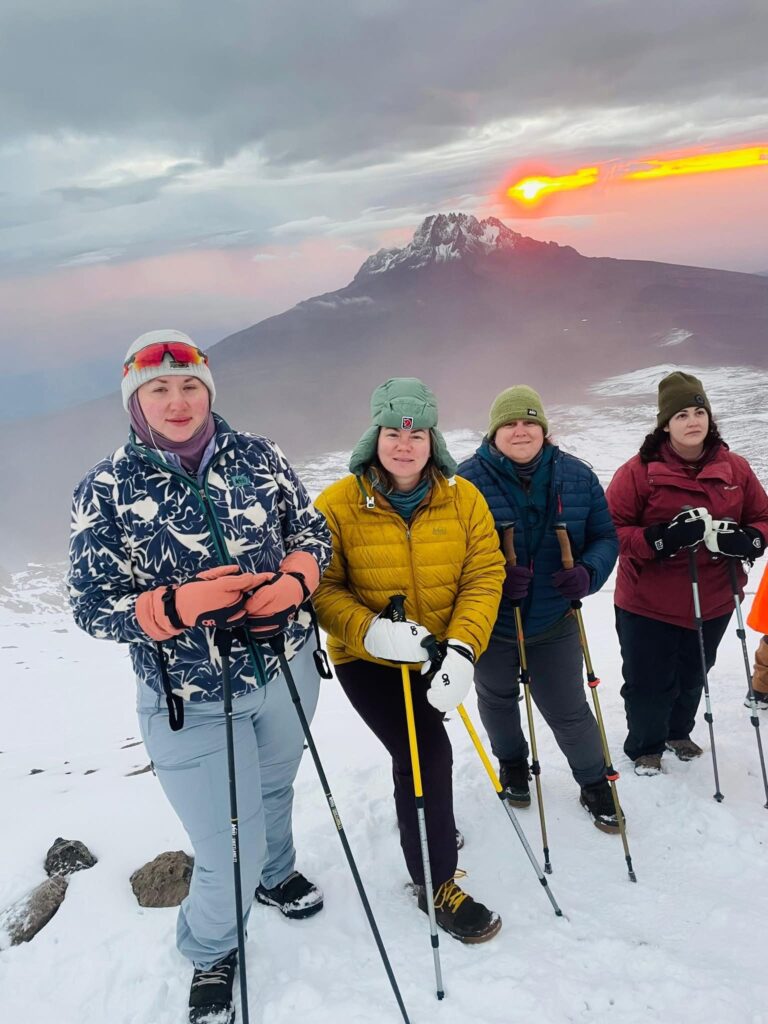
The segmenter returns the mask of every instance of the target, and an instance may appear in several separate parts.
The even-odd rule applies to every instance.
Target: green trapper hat
[[[540,395],[531,387],[524,385],[517,385],[509,388],[499,394],[494,400],[490,410],[487,436],[492,439],[498,429],[505,424],[514,422],[518,420],[528,420],[538,423],[542,426],[545,436],[548,432],[549,426]]]
[[[382,427],[412,430],[429,430],[431,437],[431,453],[434,463],[444,476],[451,477],[456,473],[457,464],[448,451],[443,435],[437,429],[438,410],[434,393],[417,378],[393,378],[376,388],[371,397],[371,411],[372,425],[364,434],[353,450],[350,458],[349,469],[355,476],[361,476],[372,463],[376,454],[379,431]]]
[[[659,382],[658,389],[658,406],[657,427],[664,427],[675,414],[688,407],[705,407],[711,418],[711,408],[701,381],[696,377],[681,371],[674,371]]]

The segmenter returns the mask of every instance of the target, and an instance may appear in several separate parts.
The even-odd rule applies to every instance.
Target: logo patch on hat
[[[701,394],[695,394],[694,397],[694,403],[698,406],[704,406],[706,401],[705,397]]]
[[[532,408],[528,408],[527,411],[527,415],[530,417],[537,418],[538,414],[537,410]]]
[[[402,424],[401,429],[405,430],[409,430],[413,429],[413,417],[407,417],[403,416],[402,419]]]

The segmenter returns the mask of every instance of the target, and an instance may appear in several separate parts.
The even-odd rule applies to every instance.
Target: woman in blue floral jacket
[[[216,392],[206,356],[181,331],[152,331],[136,340],[126,354],[121,394],[132,425],[128,443],[96,465],[77,486],[73,501],[69,587],[75,622],[94,637],[128,643],[136,675],[141,732],[162,787],[189,835],[196,859],[189,894],[179,909],[177,947],[195,966],[190,1002],[190,1021],[228,1019],[237,946],[220,654],[213,644],[213,623],[237,623],[231,659],[243,891],[293,917],[305,917],[322,909],[322,892],[296,870],[291,821],[294,780],[303,748],[303,734],[275,657],[264,655],[252,634],[277,622],[285,626],[286,651],[308,718],[313,714],[320,685],[307,642],[312,623],[303,606],[332,556],[327,526],[279,448],[268,438],[236,432],[210,410]]]

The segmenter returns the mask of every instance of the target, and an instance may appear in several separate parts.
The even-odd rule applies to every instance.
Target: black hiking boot
[[[758,710],[764,711],[768,709],[768,693],[761,692],[754,690],[755,703]],[[747,694],[744,701],[744,705],[749,708],[752,706],[749,694]]]
[[[434,903],[436,923],[448,934],[466,944],[478,944],[491,940],[501,928],[501,920],[498,914],[490,911],[482,904],[476,901],[456,884],[451,878],[434,891]],[[425,886],[416,885],[412,887],[417,894],[418,906],[423,912],[427,913]]]
[[[602,780],[598,782],[581,788],[580,803],[588,812],[592,818],[595,826],[606,833],[616,833],[620,831],[619,824],[613,799],[612,788],[607,780]]]
[[[255,899],[262,904],[276,907],[287,917],[294,920],[308,918],[319,912],[323,907],[323,895],[320,889],[308,880],[298,871],[294,871],[278,885],[268,890],[261,884],[256,888]]]
[[[232,993],[234,977],[237,966],[238,953],[236,949],[207,969],[195,968],[191,985],[189,1001],[189,1024],[234,1024],[235,1014]]]
[[[531,798],[529,785],[530,773],[527,760],[512,762],[500,761],[499,777],[503,792],[504,799],[513,807],[522,808],[530,806]]]

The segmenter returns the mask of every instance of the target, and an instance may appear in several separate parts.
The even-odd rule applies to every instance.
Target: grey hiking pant
[[[581,786],[597,782],[605,777],[605,763],[597,723],[587,703],[583,680],[582,659],[577,624],[573,616],[568,615],[543,634],[525,639],[532,699],[554,734],[557,743],[567,760],[576,781]],[[475,667],[475,680],[480,716],[490,739],[493,752],[499,760],[513,762],[527,759],[529,750],[522,728],[519,677],[519,661],[516,639],[494,637]]]
[[[138,683],[138,709],[142,737],[164,791],[189,836],[196,858],[188,897],[180,905],[177,926],[177,949],[198,967],[209,967],[237,946],[230,809],[223,701],[186,703],[183,729],[171,732],[164,698],[142,683]],[[293,784],[303,751],[303,731],[282,674],[266,685],[233,701],[233,727],[235,747],[241,881],[246,924],[255,888],[260,882],[272,889],[294,870],[295,858],[292,831]],[[311,644],[307,644],[289,663],[308,721],[313,718],[319,691],[319,679],[313,663]]]

